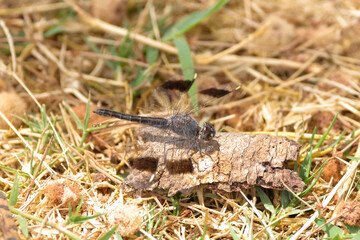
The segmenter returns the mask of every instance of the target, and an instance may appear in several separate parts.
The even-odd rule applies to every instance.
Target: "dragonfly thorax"
[[[169,129],[173,132],[188,139],[197,138],[199,137],[201,130],[198,123],[194,118],[187,114],[177,114],[169,118],[169,122],[168,129]]]

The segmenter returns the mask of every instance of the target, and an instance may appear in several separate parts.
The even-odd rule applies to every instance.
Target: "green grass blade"
[[[89,91],[89,93],[88,100],[86,108],[86,112],[84,118],[84,128],[86,129],[88,126],[90,119],[90,109],[91,95]]]
[[[33,150],[31,155],[30,162],[30,173],[33,175],[35,171],[34,170],[34,152]],[[34,177],[36,177],[35,175]]]
[[[66,31],[66,30],[63,26],[59,25],[55,25],[51,27],[43,34],[43,36],[45,39],[57,34],[61,33],[65,33]]]
[[[350,136],[351,140],[350,141],[346,141],[346,144],[344,145],[348,146],[354,139],[355,135],[355,129],[354,129],[351,134]],[[351,150],[351,148],[349,148],[343,152],[343,156],[345,156],[349,155],[349,154]]]
[[[158,66],[159,65],[155,62],[147,68],[145,69],[141,67],[138,67],[138,73],[136,77],[130,84],[131,87],[136,87],[143,83],[147,78],[150,82],[151,82],[157,70]],[[140,91],[138,90],[133,92],[133,96],[136,96],[137,93],[135,93]]]
[[[80,199],[80,201],[77,207],[76,208],[74,216],[75,214],[75,216],[78,215],[79,211],[80,212],[82,204],[83,204],[84,196]]]
[[[84,125],[72,109],[66,104],[64,104],[64,106],[69,113],[70,113],[76,124],[78,129],[80,130],[84,130],[87,128]]]
[[[360,159],[359,157],[349,156],[347,156],[347,158],[352,160],[359,161]]]
[[[316,131],[316,126],[313,131],[312,135],[310,139],[309,143],[311,146],[314,140]]]
[[[354,235],[352,239],[355,240],[360,240],[360,233],[355,235]]]
[[[193,80],[194,78],[194,64],[190,48],[185,38],[181,37],[178,37],[173,40],[178,51],[178,55],[182,70],[185,80]],[[191,70],[193,71],[188,71]]]
[[[109,126],[106,124],[103,125],[92,127],[87,128],[87,132],[90,132],[106,128]]]
[[[49,226],[54,228],[58,228],[58,225],[48,221],[44,221],[44,219],[34,216],[30,214],[24,213],[20,211],[13,207],[10,207],[10,211],[15,214],[26,218],[43,224],[45,223],[46,226]],[[69,238],[75,240],[81,240],[81,238],[75,234],[65,228],[60,228],[58,230]]]
[[[146,232],[152,231],[153,230],[154,222],[154,214],[155,216],[154,208],[155,204],[154,202],[154,207],[151,202],[149,205],[149,209],[146,219],[147,217],[146,222],[147,222],[145,226]]]
[[[290,201],[292,197],[292,193],[289,192],[285,190],[284,189],[281,193],[281,204],[282,208],[286,209],[284,208],[288,207]]]
[[[19,173],[17,172],[14,180],[13,187],[11,191],[10,197],[9,200],[9,205],[11,206],[15,206],[17,202],[18,198],[19,188]]]
[[[41,131],[47,127],[48,123],[47,119],[46,106],[43,104],[40,110],[41,114],[41,120],[40,125]]]
[[[330,158],[326,160],[325,160],[320,167],[320,168],[313,173],[312,176],[311,176],[305,180],[305,182],[306,184],[312,180],[314,178],[320,174],[321,175],[320,173],[323,169],[326,164],[332,159]]]
[[[301,145],[303,146],[305,142],[305,131],[306,133],[305,128],[305,122],[303,114],[302,116],[302,130]]]
[[[330,149],[337,145],[342,139],[346,132],[346,130],[344,130],[338,138],[337,141],[325,148],[324,150]]]
[[[91,94],[89,93],[88,99],[86,107],[86,112],[85,112],[83,129],[82,136],[79,146],[82,147],[84,143],[86,140],[87,134],[89,133],[88,124],[89,126],[90,116],[90,106],[91,98]]]
[[[300,197],[307,195],[315,185],[323,173],[323,171],[322,171],[318,174],[320,175],[316,175],[316,179],[314,179],[310,185],[303,191],[299,194],[297,195]],[[294,206],[294,204],[292,204],[296,202],[299,200],[295,198],[294,198],[291,204],[289,205]],[[294,200],[295,202],[293,202]]]
[[[358,226],[352,226],[345,223],[344,224],[347,229],[351,234],[355,234],[360,233],[360,227]]]
[[[69,218],[68,223],[69,224],[80,224],[87,221],[98,217],[104,214],[101,213],[99,214],[97,214],[89,216],[76,216]]]
[[[317,144],[314,149],[316,149],[320,147],[323,143],[324,142],[326,137],[329,133],[333,126],[337,118],[338,114],[337,113],[329,126],[321,138]]]
[[[119,240],[123,240],[123,239],[119,233],[117,231],[116,236],[116,238]]]
[[[106,233],[100,238],[98,239],[101,240],[106,240],[110,239],[110,238],[114,233],[118,227],[118,224],[116,225],[110,230]]]
[[[306,181],[310,174],[312,159],[312,153],[313,149],[312,146],[308,152],[307,152],[302,165],[301,166],[299,175],[303,181]]]
[[[194,12],[185,18],[180,21],[176,24],[170,29],[166,32],[163,38],[163,41],[170,41],[174,39],[174,38],[182,35],[197,25],[207,17],[216,11],[222,8],[229,0],[220,0],[211,7],[203,11]]]
[[[15,173],[19,173],[20,175],[20,176],[28,178],[30,178],[30,175],[27,173],[23,171],[20,171],[16,169],[0,165],[0,169],[2,169],[10,173],[17,174]]]
[[[147,74],[145,72],[143,68],[139,67],[138,69],[138,73],[134,80],[130,83],[131,88],[132,87],[136,87],[143,83],[146,79],[147,78]]]
[[[117,56],[125,58],[129,58],[133,51],[132,52],[132,48],[135,42],[134,40],[130,38],[130,31],[129,31],[122,43],[119,48],[116,54]],[[124,62],[120,62],[119,65],[121,67],[125,66],[126,63]]]
[[[29,120],[28,116],[26,115],[25,114],[24,118],[18,117],[20,116],[14,116],[24,122],[28,127],[29,125],[29,127],[32,132],[36,132],[38,129],[38,124],[36,121],[35,123]]]
[[[162,221],[160,220],[162,220],[162,216],[164,212],[165,209],[162,209],[158,217],[158,219],[155,224],[153,228],[153,229],[157,229],[159,225]]]
[[[158,59],[159,55],[159,50],[155,48],[147,46],[145,52],[146,50],[146,59],[147,61],[150,65],[155,64]]]
[[[194,68],[194,64],[190,48],[186,40],[182,37],[175,37],[174,40],[175,45],[178,51],[178,54],[183,74],[185,80],[193,80],[195,75]],[[196,114],[197,113],[198,107],[198,100],[196,92],[196,83],[194,83],[190,89],[189,92],[189,96],[191,97],[191,101],[192,105],[195,110]]]
[[[26,218],[23,217],[18,215],[17,217],[20,227],[21,230],[26,239],[29,238],[28,229],[28,223],[26,219]]]
[[[268,210],[273,214],[274,214],[276,210],[275,209],[270,199],[260,187],[256,186],[255,187],[255,188],[257,192],[258,193],[261,200],[264,205],[264,207]]]
[[[322,227],[322,230],[328,234],[331,239],[334,239],[335,237],[343,235],[343,230],[340,228],[330,223],[329,223]],[[319,226],[320,226],[326,223],[326,220],[322,218],[317,218],[316,220],[315,218],[315,223]],[[341,238],[340,238],[338,239],[343,239]]]
[[[229,228],[231,234],[234,240],[240,240],[239,236],[238,236],[233,228],[229,222],[227,222],[227,224]]]
[[[200,240],[204,240],[206,236],[207,230],[207,224],[205,224],[204,229],[204,231],[200,239]]]
[[[175,197],[171,197],[172,205],[176,208],[173,211],[173,215],[175,216],[179,216],[180,208],[180,203],[179,205],[180,197],[177,195],[173,196]]]

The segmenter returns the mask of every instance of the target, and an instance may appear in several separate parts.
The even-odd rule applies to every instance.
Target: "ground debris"
[[[156,188],[166,190],[170,196],[180,192],[188,192],[197,186],[202,185],[211,189],[229,192],[238,190],[242,187],[248,188],[256,185],[273,189],[286,189],[283,183],[296,193],[302,191],[304,183],[296,172],[286,169],[284,163],[297,160],[300,145],[296,142],[287,138],[264,135],[252,135],[233,133],[218,133],[214,139],[208,142],[200,142],[201,149],[208,155],[200,154],[195,146],[188,154],[186,154],[193,141],[183,141],[166,144],[166,158],[164,158],[164,142],[174,138],[170,135],[164,138],[156,129],[148,128],[141,133],[140,147],[145,149],[138,158],[130,160],[131,170],[124,183],[125,191],[144,190],[152,191]]]
[[[2,239],[9,240],[15,240],[20,239],[20,238],[17,232],[17,228],[14,220],[10,211],[7,198],[5,194],[4,193],[0,191],[0,230],[2,233]]]

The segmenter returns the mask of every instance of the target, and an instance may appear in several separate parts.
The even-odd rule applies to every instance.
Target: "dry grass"
[[[22,98],[12,112],[8,107],[0,109],[0,118],[4,125],[0,131],[0,189],[8,194],[13,189],[16,171],[19,171],[19,195],[12,212],[27,219],[29,239],[97,239],[118,224],[117,233],[127,238],[172,239],[311,239],[356,233],[357,227],[346,227],[343,223],[358,226],[360,221],[357,214],[359,193],[358,175],[360,122],[360,3],[355,0],[258,1],[232,1],[205,19],[185,34],[191,48],[200,86],[232,82],[242,88],[228,101],[216,106],[210,106],[200,112],[199,120],[211,120],[218,130],[263,133],[290,137],[303,145],[298,163],[307,179],[315,174],[326,160],[331,159],[324,169],[325,174],[315,181],[311,178],[306,186],[314,185],[287,206],[287,193],[273,190],[245,189],[241,192],[222,194],[200,188],[187,195],[178,195],[172,198],[153,192],[135,196],[124,193],[121,188],[122,179],[128,171],[127,160],[137,154],[132,144],[134,140],[132,124],[124,124],[96,134],[75,121],[70,109],[81,119],[85,117],[87,99],[91,92],[92,109],[100,105],[111,109],[138,114],[140,109],[146,105],[148,93],[154,88],[149,79],[159,82],[178,75],[180,67],[176,49],[172,42],[161,42],[164,31],[195,11],[202,11],[213,5],[215,1],[97,1],[49,1],[16,0],[1,3],[0,38],[0,92],[15,93]],[[27,116],[27,120],[19,128],[13,115]],[[154,63],[147,61],[155,49],[161,50]],[[89,126],[105,119],[90,115]],[[75,215],[81,216],[104,215],[88,219],[81,219]],[[323,228],[328,222],[332,232]],[[330,123],[338,112],[337,122]],[[92,13],[107,22],[94,18]],[[46,106],[46,111],[40,111],[42,105]],[[325,134],[330,125],[331,131]]]

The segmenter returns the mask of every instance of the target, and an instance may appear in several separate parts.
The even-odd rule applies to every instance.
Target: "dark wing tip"
[[[206,95],[216,98],[220,98],[232,92],[233,91],[229,91],[224,89],[208,88],[210,89],[207,89],[200,91],[200,93]]]
[[[185,92],[189,90],[193,84],[194,83],[194,79],[192,80],[175,80],[167,81],[160,86],[162,88],[168,90],[177,90],[181,92]]]

